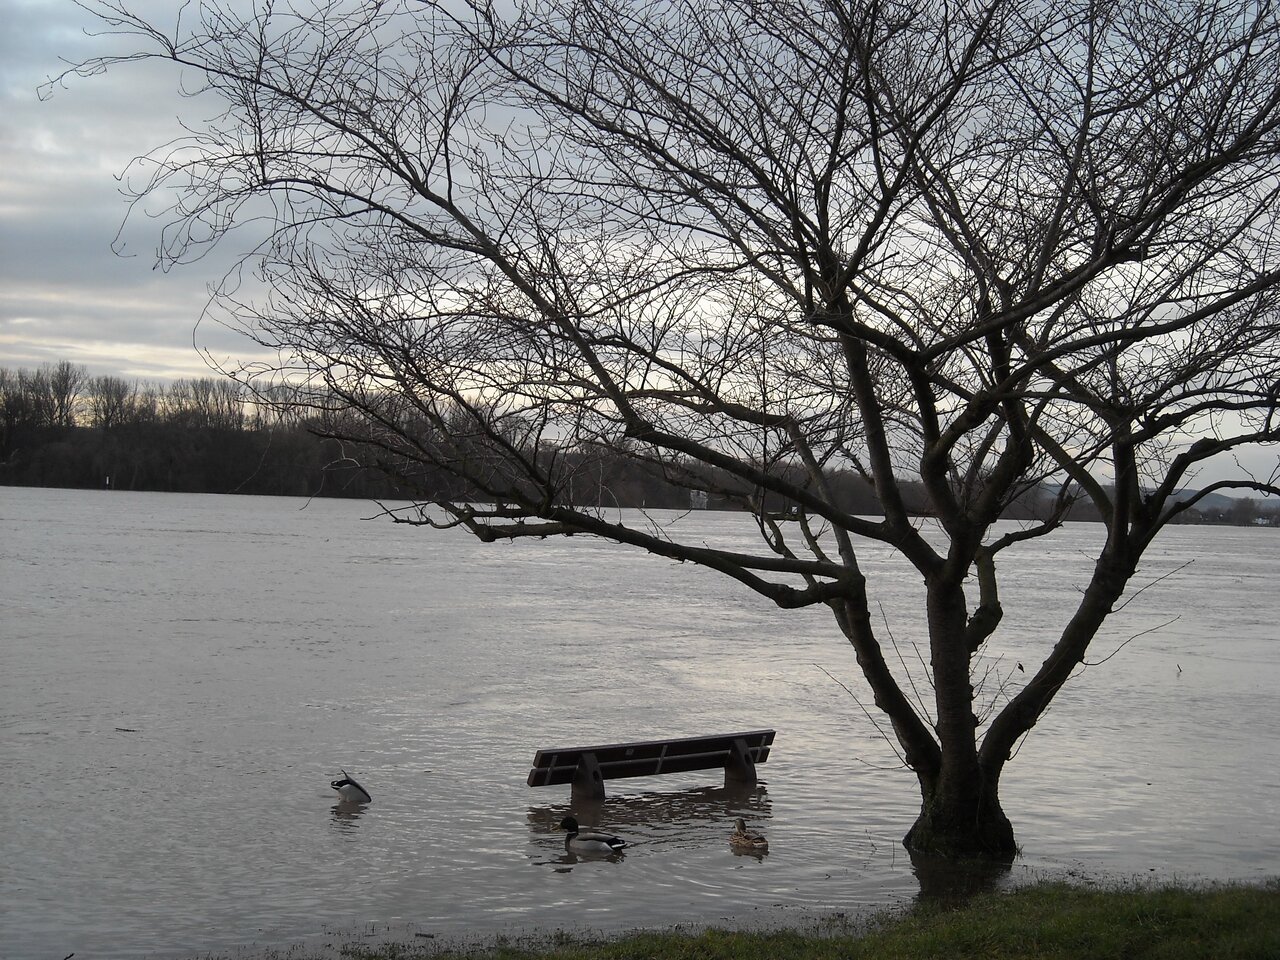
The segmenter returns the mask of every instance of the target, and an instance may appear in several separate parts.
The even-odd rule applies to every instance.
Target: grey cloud
[[[232,252],[163,275],[152,269],[162,221],[138,217],[120,232],[127,208],[118,178],[133,158],[182,134],[175,117],[198,115],[202,104],[179,96],[179,74],[168,64],[131,64],[95,77],[72,77],[40,99],[37,90],[71,62],[120,48],[120,40],[86,35],[91,20],[71,3],[0,0],[0,163],[0,366],[29,366],[61,358],[86,363],[95,371],[157,377],[200,375],[208,372],[191,339],[207,297],[207,286],[221,278]],[[198,338],[221,358],[235,352],[251,353],[252,345],[212,324],[201,324]],[[178,4],[142,3],[133,6],[172,19]],[[112,243],[132,257],[118,257]]]

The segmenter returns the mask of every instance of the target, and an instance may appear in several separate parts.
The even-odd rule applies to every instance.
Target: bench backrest
[[[770,729],[711,736],[538,750],[528,777],[528,786],[542,786],[572,783],[581,758],[586,754],[593,755],[602,777],[606,779],[646,776],[725,767],[733,753],[734,744],[741,739],[751,761],[758,764],[767,760],[776,731]]]

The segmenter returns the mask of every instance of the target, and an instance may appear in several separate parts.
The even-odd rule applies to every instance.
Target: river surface
[[[483,545],[464,535],[390,524],[364,502],[0,488],[0,736],[5,826],[0,833],[0,937],[6,958],[165,958],[347,938],[481,935],[516,931],[757,922],[766,917],[863,912],[912,900],[923,882],[899,843],[919,806],[913,779],[859,704],[871,704],[849,649],[822,610],[783,612],[720,576],[586,538]],[[1280,530],[1174,527],[1148,553],[1129,602],[1104,629],[1087,666],[1071,681],[1005,773],[1002,795],[1023,850],[1009,877],[1260,879],[1280,872]],[[726,793],[716,772],[610,782],[603,806],[574,811],[631,841],[623,857],[599,861],[568,856],[555,826],[570,809],[568,787],[528,788],[525,777],[537,748],[747,730],[772,726],[778,738],[755,791]],[[982,658],[984,698],[1003,701],[1040,661],[1087,577],[1100,525],[1070,524],[1053,543],[1034,542],[1002,556],[1006,618]],[[919,578],[882,550],[869,548],[864,559],[893,666],[925,693]],[[754,531],[743,515],[701,512],[650,517],[700,541],[747,547]],[[735,856],[726,839],[739,814],[770,837],[767,856]],[[372,792],[372,804],[346,810],[328,785],[345,768]]]

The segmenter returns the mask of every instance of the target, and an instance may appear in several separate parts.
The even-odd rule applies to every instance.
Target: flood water
[[[717,575],[584,538],[483,545],[461,534],[391,525],[365,502],[0,488],[0,753],[4,774],[0,926],[8,958],[169,958],[343,935],[377,937],[749,922],[897,905],[920,894],[920,882],[899,843],[919,804],[913,779],[858,704],[870,702],[849,649],[823,611],[783,612]],[[1177,527],[1156,543],[1134,586],[1150,584],[1111,620],[1087,667],[1067,687],[1006,772],[1002,794],[1024,852],[1009,877],[1258,879],[1280,873],[1280,530]],[[726,794],[715,772],[610,782],[603,806],[576,812],[631,841],[623,857],[606,861],[569,857],[554,826],[570,808],[568,787],[528,788],[525,777],[537,748],[758,729],[775,727],[777,739],[756,791]],[[1005,622],[986,652],[984,695],[1002,701],[1039,662],[1087,576],[1098,525],[1074,524],[1053,544],[1026,544],[1003,559]],[[919,578],[885,552],[868,550],[865,569],[883,603],[882,634],[895,642],[889,659],[923,691]],[[707,543],[748,545],[753,529],[745,516],[703,512],[652,517]],[[739,814],[770,837],[767,857],[736,856],[726,840]],[[344,810],[329,785],[344,767],[373,793],[372,805]]]

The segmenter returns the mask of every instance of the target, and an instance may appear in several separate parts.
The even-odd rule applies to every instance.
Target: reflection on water
[[[1172,529],[1144,566],[1145,583],[1201,557],[1196,582],[1169,576],[1117,612],[1094,660],[1139,635],[1104,666],[1075,676],[1008,768],[1000,795],[1025,853],[1003,878],[912,862],[899,842],[920,808],[915,782],[838,682],[861,690],[850,649],[822,610],[782,612],[720,577],[583,538],[486,546],[457,535],[362,522],[361,503],[0,488],[0,739],[11,828],[0,832],[0,886],[6,959],[76,956],[123,960],[234,953],[243,945],[285,946],[321,931],[403,928],[442,936],[583,925],[605,930],[674,923],[759,924],[778,914],[865,911],[1049,873],[1255,879],[1280,872],[1280,738],[1257,735],[1280,728],[1280,636],[1272,579],[1280,559],[1275,530]],[[759,787],[745,791],[707,785],[714,772],[611,782],[603,804],[573,804],[568,787],[528,788],[524,776],[542,743],[660,739],[765,727],[779,731]],[[1006,569],[1005,624],[983,653],[1011,695],[1043,651],[1085,578],[1096,525],[1068,524],[1061,547],[1014,548]],[[922,636],[920,582],[885,553],[867,548],[864,569],[905,656],[890,657],[895,670],[913,668]],[[558,824],[565,814],[630,841],[624,857],[599,861],[567,853]],[[664,520],[692,525],[690,538],[742,549],[757,535],[743,517],[705,513]],[[376,807],[333,802],[335,757],[375,790]],[[728,840],[739,815],[770,839],[769,856],[741,855]],[[267,803],[244,804],[245,776]]]
[[[368,805],[350,801],[339,800],[331,806],[331,818],[334,828],[341,833],[351,833],[359,826],[358,821],[364,814]]]
[[[737,818],[768,819],[771,808],[766,785],[762,782],[751,786],[697,787],[673,791],[654,790],[614,796],[598,802],[567,798],[564,803],[529,807],[528,822],[532,832],[557,832],[560,821],[567,816],[573,816],[584,829],[615,831],[625,826],[655,829],[655,825],[662,824],[664,830],[677,832],[696,823],[732,822]],[[661,782],[650,778],[647,782]]]
[[[681,790],[656,790],[630,794],[618,794],[596,801],[568,797],[563,804],[529,806],[526,818],[532,841],[539,842],[550,835],[565,848],[553,858],[534,861],[563,873],[581,860],[618,860],[639,846],[658,848],[685,845],[691,836],[703,836],[719,825],[732,824],[738,816],[767,821],[771,808],[766,786],[762,782],[749,786],[693,787]],[[617,853],[587,853],[568,849],[567,835],[558,827],[565,816],[574,816],[582,830],[616,835],[627,842],[627,848]],[[730,830],[724,834],[727,847]]]
[[[627,854],[625,849],[612,852],[604,851],[587,851],[570,849],[566,837],[564,850],[554,858],[548,860],[534,861],[537,866],[550,866],[555,873],[569,873],[575,864],[586,862],[598,862],[603,861],[620,864]]]
[[[917,899],[922,902],[933,902],[946,905],[959,904],[974,896],[995,891],[1011,878],[1013,864],[980,860],[950,860],[910,851],[912,870],[919,883],[920,889]]]

